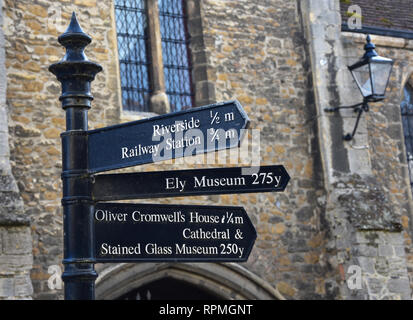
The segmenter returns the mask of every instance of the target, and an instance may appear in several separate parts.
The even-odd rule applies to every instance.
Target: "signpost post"
[[[64,242],[64,272],[62,276],[65,286],[65,299],[94,300],[94,286],[97,275],[93,265],[98,262],[147,262],[162,261],[183,262],[187,261],[202,262],[242,262],[247,260],[257,236],[256,232],[244,208],[240,207],[115,203],[100,202],[126,199],[155,198],[253,192],[279,192],[285,189],[290,178],[284,167],[280,165],[264,166],[251,170],[241,167],[94,175],[99,172],[225,149],[239,146],[249,121],[241,105],[235,100],[132,122],[88,131],[87,113],[93,99],[89,89],[96,74],[102,70],[101,66],[88,60],[84,54],[84,48],[91,42],[91,38],[83,32],[73,12],[69,27],[57,40],[67,49],[63,60],[52,65],[48,68],[62,84],[61,102],[66,114],[66,132],[62,132],[62,162]]]
[[[87,138],[88,122],[87,113],[93,99],[90,90],[90,84],[96,74],[102,70],[101,66],[89,61],[83,53],[84,48],[91,42],[91,38],[83,32],[78,23],[75,14],[73,14],[69,27],[57,40],[66,48],[66,54],[62,61],[50,66],[49,70],[56,75],[62,86],[62,94],[59,98],[66,113],[66,132],[61,133],[62,145],[62,173],[63,195],[62,201],[63,211],[64,245],[64,257],[63,262],[65,269],[62,275],[64,283],[65,299],[89,300],[94,299],[94,287],[97,274],[94,269],[95,258],[93,242],[94,228],[93,218],[94,208],[94,203],[91,196],[91,187],[87,159],[88,152],[87,145]]]

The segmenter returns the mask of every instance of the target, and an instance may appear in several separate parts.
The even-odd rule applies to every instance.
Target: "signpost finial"
[[[91,37],[84,32],[77,21],[76,14],[73,12],[70,23],[66,31],[58,37],[58,42],[66,48],[66,53],[62,60],[50,66],[49,71],[56,75],[57,79],[62,83],[62,94],[60,98],[63,108],[71,107],[90,108],[93,97],[90,91],[90,84],[94,79],[97,73],[103,70],[99,64],[89,61],[84,52],[85,47],[92,41]]]

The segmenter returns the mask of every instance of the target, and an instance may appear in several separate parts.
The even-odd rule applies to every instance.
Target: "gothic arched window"
[[[407,158],[408,167],[409,167],[411,186],[413,183],[413,89],[411,85],[407,83],[404,89],[403,99],[401,103],[401,111],[403,127],[406,148]]]
[[[166,94],[170,107],[170,111],[177,111],[194,106],[194,98],[191,75],[192,70],[189,46],[189,34],[187,28],[186,1],[180,0],[115,0],[115,14],[117,34],[123,109],[130,111],[155,111],[151,107],[151,97],[160,93]]]

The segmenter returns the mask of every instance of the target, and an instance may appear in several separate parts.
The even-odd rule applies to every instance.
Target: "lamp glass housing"
[[[349,69],[363,96],[368,101],[379,101],[384,99],[393,64],[393,60],[376,55],[369,57],[365,57],[360,61],[349,67]]]

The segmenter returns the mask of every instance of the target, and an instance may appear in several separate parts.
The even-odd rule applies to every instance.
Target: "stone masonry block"
[[[309,3],[310,3],[309,7],[311,8],[311,12],[316,15],[322,15],[325,13],[331,11],[328,9],[332,8],[330,6],[331,1],[329,0],[310,0]]]
[[[384,257],[377,257],[376,261],[375,262],[375,269],[377,273],[383,276],[389,276],[389,260]]]
[[[395,254],[396,256],[401,257],[405,257],[405,247],[403,246],[395,246],[394,248]]]
[[[404,257],[394,257],[390,259],[389,260],[389,274],[391,278],[398,278],[405,277],[407,273],[407,269],[405,259]]]
[[[5,106],[1,105],[1,102],[0,105],[0,132],[7,132],[8,130],[8,123],[7,118],[8,120],[7,110]]]
[[[394,255],[394,253],[393,246],[385,244],[380,244],[378,248],[379,256],[390,257]]]
[[[18,255],[21,254],[30,254],[32,250],[32,241],[29,227],[14,227],[12,228],[5,229],[6,232],[3,232],[3,252],[6,254]]]
[[[11,274],[15,273],[17,271],[22,272],[31,270],[33,262],[33,259],[31,255],[6,255],[2,254],[4,255],[0,255],[0,275]]]
[[[364,245],[359,245],[354,247],[353,250],[353,254],[359,256],[371,257],[375,257],[378,255],[378,251],[376,247],[370,245],[362,244]]]
[[[356,235],[356,243],[363,244],[367,244],[378,243],[377,238],[378,240],[378,236],[374,235],[373,232],[369,231],[358,231],[360,232],[356,232],[355,237]]]
[[[7,133],[3,132],[0,129],[0,156],[3,157],[8,157],[9,155],[9,144],[8,137]]]
[[[3,26],[3,21],[2,10],[0,10],[0,26]],[[3,4],[3,0],[0,0],[0,8],[2,8]]]
[[[30,297],[33,293],[33,288],[31,282],[30,276],[27,274],[26,275],[22,275],[15,277],[15,288],[14,286],[15,295],[20,298],[21,297]]]
[[[382,232],[384,233],[380,233],[380,238],[382,243],[384,243],[396,245],[403,245],[403,239],[401,233],[397,232]]]
[[[404,294],[402,295],[406,296],[410,297],[411,291],[409,283],[409,279],[406,277],[401,277],[403,278],[395,279],[390,279],[388,282],[388,288],[390,292],[394,292]]]
[[[385,286],[385,282],[383,279],[373,278],[368,278],[367,281],[368,290],[370,294],[380,294]]]
[[[4,174],[6,175],[1,174],[2,173],[0,169],[0,193],[1,192],[14,192],[18,191],[18,190],[14,177],[10,174]]]
[[[14,296],[14,282],[13,278],[5,277],[7,278],[0,278],[0,298],[5,298]]]
[[[373,274],[375,273],[375,269],[374,267],[375,263],[375,259],[370,257],[357,257],[359,265],[364,273],[368,273]]]

